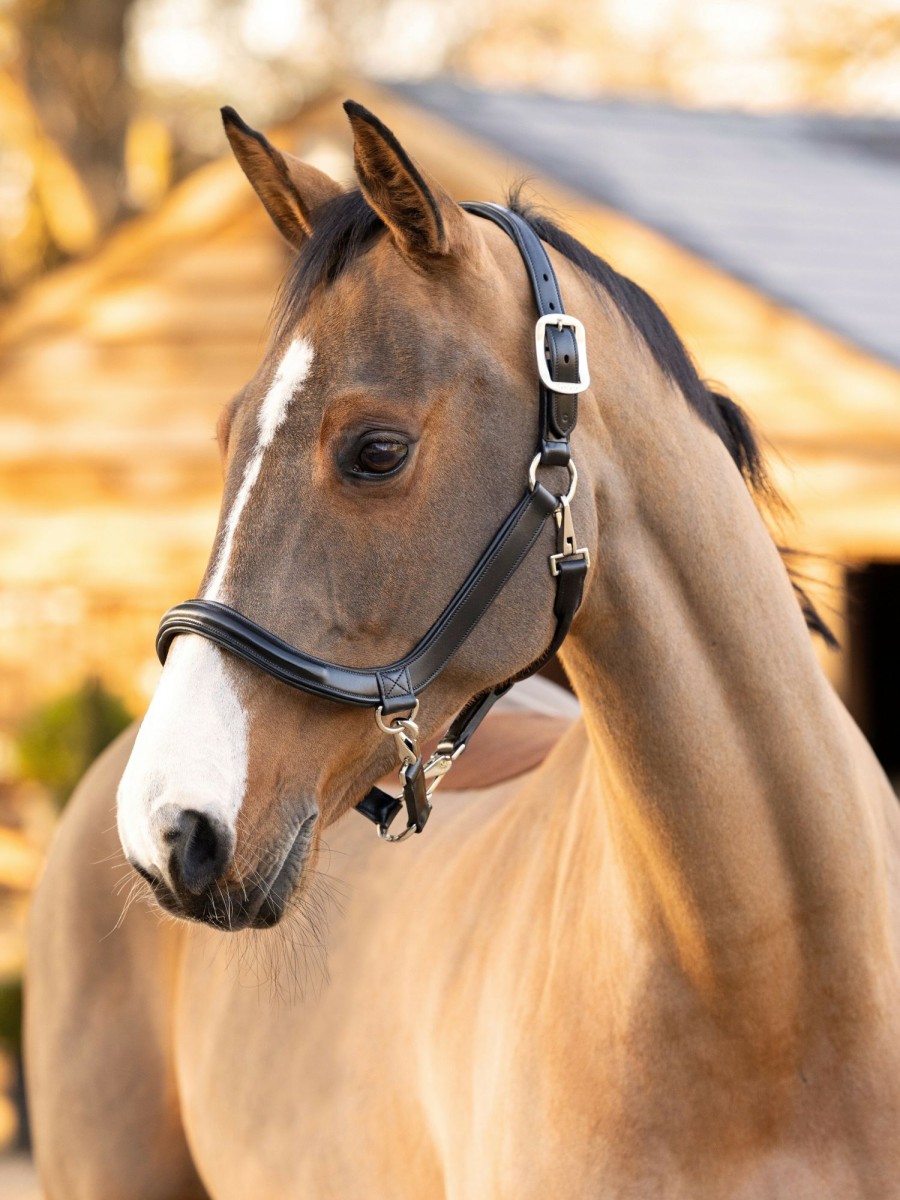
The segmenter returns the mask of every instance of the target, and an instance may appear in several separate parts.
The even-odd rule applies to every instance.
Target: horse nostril
[[[170,873],[176,888],[180,885],[193,894],[199,894],[206,890],[225,870],[231,855],[231,838],[226,829],[218,822],[202,813],[192,810],[181,810],[176,819],[176,823],[164,832],[163,837],[172,847],[169,863]]]

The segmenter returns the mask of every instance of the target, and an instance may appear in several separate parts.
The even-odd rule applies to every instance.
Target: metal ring
[[[577,469],[573,460],[570,459],[567,464],[569,475],[569,489],[566,495],[561,502],[564,505],[569,505],[575,494],[577,488],[578,478]]]
[[[533,493],[537,480],[537,470],[541,460],[542,454],[539,452],[533,459],[530,465],[528,474],[529,488]]]
[[[561,505],[566,505],[570,503],[576,492],[578,480],[578,472],[573,460],[569,459],[566,465],[569,473],[569,488],[567,494],[559,499]],[[530,463],[528,477],[530,491],[534,491],[537,481],[537,472],[542,456],[539,452]]]
[[[391,834],[388,826],[378,825],[378,833],[381,839],[389,843],[398,843],[403,841],[416,832],[416,828],[415,824],[409,824],[400,834]]]
[[[408,721],[413,722],[419,710],[419,700],[416,698],[413,708],[409,714],[392,714],[391,720],[392,724],[386,724],[383,719],[383,707],[379,705],[376,709],[375,714],[376,723],[381,731],[388,735],[395,736],[399,733],[404,732],[398,726],[400,722]]]

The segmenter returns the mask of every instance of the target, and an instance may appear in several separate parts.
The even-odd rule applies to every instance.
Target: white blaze
[[[180,636],[173,645],[151,705],[142,724],[118,791],[118,828],[125,854],[144,868],[164,875],[169,851],[163,839],[159,812],[168,804],[205,813],[234,829],[246,787],[249,739],[248,718],[230,678],[226,656],[217,646],[198,636]],[[257,442],[244,470],[240,487],[225,524],[210,581],[204,593],[207,599],[221,599],[239,521],[258,478],[265,453],[285,419],[291,400],[306,379],[313,359],[313,348],[306,339],[292,341],[279,365],[257,415]]]
[[[258,433],[255,449],[245,467],[241,485],[227,520],[218,552],[214,569],[204,595],[208,599],[222,599],[220,592],[229,564],[238,523],[259,475],[264,454],[286,417],[290,401],[305,380],[313,360],[313,348],[306,338],[292,341],[279,366],[259,410],[257,419]]]
[[[223,654],[215,645],[197,636],[181,637],[174,643],[147,716],[141,726],[118,790],[118,830],[125,854],[141,866],[165,877],[169,850],[163,840],[159,812],[167,806],[194,810],[216,818],[233,831],[245,791],[248,757],[248,719],[229,678]]]

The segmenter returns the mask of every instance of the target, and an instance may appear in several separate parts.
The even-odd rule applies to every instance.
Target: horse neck
[[[606,342],[620,345],[620,363],[604,364],[606,384],[583,418],[578,452],[595,489],[598,536],[588,595],[563,657],[583,707],[597,770],[577,801],[601,814],[592,826],[602,840],[603,861],[624,887],[631,930],[710,1003],[757,1031],[767,1028],[767,1014],[782,1026],[810,1001],[812,976],[827,974],[835,1011],[858,1003],[876,966],[890,958],[884,861],[887,784],[871,753],[835,696],[818,666],[791,584],[770,536],[721,440],[709,430],[626,330]]]

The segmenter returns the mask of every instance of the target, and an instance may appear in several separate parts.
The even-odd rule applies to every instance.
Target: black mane
[[[377,234],[385,228],[383,221],[367,203],[359,189],[352,189],[328,201],[317,210],[314,230],[292,263],[276,299],[275,314],[276,334],[280,334],[294,325],[308,305],[313,292],[318,286],[331,284],[370,246]]]
[[[760,446],[747,415],[733,399],[702,381],[684,345],[660,306],[640,287],[522,199],[520,189],[515,189],[506,200],[509,208],[525,219],[542,240],[565,257],[601,287],[644,341],[660,370],[677,386],[704,422],[721,438],[750,490],[766,507],[777,509],[784,506],[768,475]],[[363,255],[385,225],[357,188],[328,201],[318,212],[315,229],[290,268],[276,302],[275,323],[278,334],[295,324],[318,286],[332,284],[349,265]],[[834,636],[789,566],[793,585],[809,628],[821,635],[828,645],[838,646]]]

